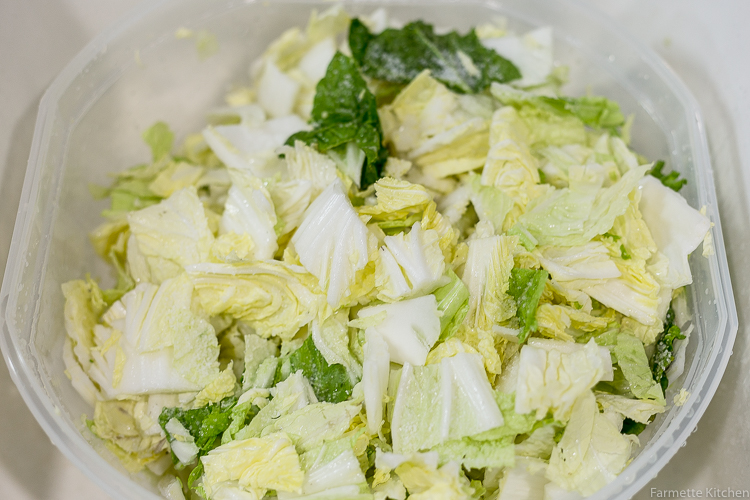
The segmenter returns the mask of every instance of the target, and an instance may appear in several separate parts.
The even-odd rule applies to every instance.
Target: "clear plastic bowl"
[[[86,428],[81,417],[92,412],[71,386],[63,371],[62,348],[64,339],[62,283],[89,273],[107,279],[108,271],[92,249],[86,234],[100,222],[100,205],[93,201],[86,188],[89,183],[107,184],[107,175],[149,158],[139,135],[157,119],[170,123],[179,138],[203,127],[208,108],[219,103],[232,82],[246,81],[249,65],[282,30],[305,24],[312,8],[330,8],[331,2],[284,1],[262,2],[231,0],[167,0],[148,3],[89,44],[62,72],[42,98],[0,301],[4,323],[0,344],[13,378],[30,409],[56,446],[73,462],[115,499],[158,498],[154,478],[144,473],[131,476]],[[690,340],[685,372],[676,385],[685,387],[691,395],[683,407],[672,407],[642,433],[644,444],[626,470],[594,498],[630,498],[664,466],[694,429],[721,380],[737,330],[737,317],[732,295],[704,126],[697,104],[681,82],[657,56],[603,16],[571,0],[435,1],[343,2],[351,13],[367,13],[384,4],[400,20],[421,18],[438,25],[465,29],[499,15],[507,18],[512,29],[522,31],[539,26],[554,27],[557,60],[570,66],[571,81],[565,92],[576,96],[589,91],[618,100],[625,112],[637,115],[633,138],[634,149],[650,158],[661,158],[690,181],[682,192],[693,207],[706,207],[713,226],[715,254],[705,258],[698,252],[690,259],[694,282],[687,290],[696,328]],[[181,26],[215,35],[220,50],[204,61],[198,56],[193,40],[177,39],[174,32]]]

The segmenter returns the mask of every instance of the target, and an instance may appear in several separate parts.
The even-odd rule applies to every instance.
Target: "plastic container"
[[[62,351],[64,336],[61,283],[88,273],[107,278],[109,273],[89,244],[87,233],[100,222],[100,206],[88,195],[88,182],[107,184],[107,175],[149,158],[139,134],[156,120],[168,121],[179,138],[203,126],[208,108],[220,103],[230,84],[247,80],[248,66],[283,29],[306,24],[311,8],[327,9],[331,2],[206,0],[164,1],[148,3],[88,45],[63,71],[42,98],[0,301],[4,323],[0,344],[12,376],[28,406],[58,448],[111,496],[118,499],[158,498],[153,478],[145,474],[131,476],[86,428],[80,416],[93,412],[74,390],[63,372]],[[589,91],[618,100],[625,112],[636,114],[633,141],[635,149],[650,158],[661,158],[690,181],[682,192],[693,207],[708,207],[716,253],[704,259],[698,250],[691,260],[694,282],[687,290],[696,328],[692,335],[684,375],[676,383],[692,393],[684,407],[672,407],[643,433],[643,445],[628,468],[594,498],[629,498],[654,477],[692,432],[721,380],[737,330],[737,317],[730,284],[704,127],[696,102],[677,78],[654,53],[624,33],[613,22],[574,1],[524,0],[454,2],[412,1],[389,2],[343,2],[350,13],[367,13],[384,4],[401,21],[421,18],[441,26],[465,29],[499,15],[507,18],[511,29],[522,31],[539,26],[554,27],[556,59],[570,66],[571,81],[565,92],[576,96]],[[203,61],[197,53],[194,39],[177,39],[174,31],[182,27],[213,34],[218,42],[218,51]]]

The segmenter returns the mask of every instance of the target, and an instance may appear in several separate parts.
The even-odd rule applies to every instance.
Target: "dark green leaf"
[[[452,271],[448,271],[447,275],[451,280],[448,284],[435,290],[433,293],[436,298],[438,309],[442,314],[440,318],[441,328],[440,340],[446,340],[452,337],[456,332],[459,326],[463,321],[468,311],[469,291],[461,279]]]
[[[232,410],[236,405],[237,397],[227,397],[217,403],[210,404],[196,409],[185,409],[177,407],[163,409],[159,417],[159,424],[165,432],[168,442],[172,442],[174,438],[166,429],[167,423],[173,418],[177,419],[191,435],[200,451],[198,457],[202,456],[220,444],[219,438],[232,423]]]
[[[353,56],[365,74],[375,79],[398,84],[407,84],[424,70],[430,70],[432,76],[452,90],[461,93],[475,93],[483,91],[493,82],[507,82],[522,77],[515,65],[494,51],[483,46],[473,30],[463,36],[454,31],[443,35],[436,35],[432,26],[421,21],[412,22],[401,29],[390,28],[377,35],[372,35],[362,23],[355,19],[349,34],[349,41]]]
[[[623,422],[621,433],[626,434],[638,435],[646,428],[646,424],[641,423],[633,420],[629,418],[625,418]]]
[[[667,187],[677,192],[687,183],[687,179],[679,179],[679,172],[673,171],[668,174],[665,174],[661,171],[664,167],[664,161],[660,161],[655,162],[655,163],[651,170],[648,171],[647,174],[657,178]]]
[[[651,368],[653,375],[655,381],[660,383],[662,389],[665,393],[669,383],[666,372],[673,361],[675,357],[674,352],[674,341],[680,339],[685,339],[685,336],[681,334],[680,328],[674,324],[675,316],[674,311],[670,305],[664,325],[664,330],[660,338],[657,342],[655,351],[652,358]]]
[[[356,18],[351,21],[348,38],[349,44],[353,59],[360,65],[364,59],[367,46],[374,37],[369,30],[359,19]]]
[[[518,268],[512,268],[510,283],[508,293],[516,299],[517,309],[517,315],[520,320],[522,330],[519,336],[519,342],[523,343],[527,338],[530,332],[537,330],[536,311],[547,279],[549,275],[547,271],[543,270],[534,270]]]
[[[346,146],[350,142],[355,144],[364,152],[366,159],[363,166],[361,185],[363,189],[380,178],[387,156],[387,150],[383,145],[383,136],[377,111],[377,105],[375,97],[369,90],[352,59],[338,52],[327,68],[326,74],[317,85],[313,104],[312,117],[313,130],[300,132],[293,135],[287,140],[287,144],[292,145],[298,140],[317,147],[322,152]]]
[[[338,403],[346,400],[351,396],[352,384],[344,366],[340,364],[329,365],[323,356],[315,346],[312,336],[309,336],[299,349],[292,353],[289,358],[290,368],[290,373],[301,370],[310,383],[319,401]]]

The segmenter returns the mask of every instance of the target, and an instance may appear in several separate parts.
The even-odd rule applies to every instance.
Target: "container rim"
[[[10,316],[16,305],[12,294],[18,287],[22,269],[10,266],[22,249],[28,250],[34,213],[31,203],[38,193],[44,153],[42,146],[50,136],[53,118],[49,104],[56,101],[88,64],[107,49],[108,45],[152,13],[178,0],[146,0],[120,20],[115,22],[88,43],[65,67],[44,94],[40,102],[31,148],[2,287],[0,291],[0,316],[3,325],[0,346],[12,378],[25,402],[53,443],[63,454],[109,495],[117,498],[137,493],[140,498],[160,498],[121,472],[101,457],[76,429],[62,424],[54,415],[59,411],[48,398],[44,390],[35,380],[19,345]],[[710,263],[715,289],[724,297],[726,308],[720,311],[719,329],[721,337],[716,341],[699,379],[700,394],[692,394],[661,435],[647,445],[655,451],[663,451],[645,470],[647,456],[640,454],[627,468],[638,467],[639,477],[626,484],[625,471],[612,482],[590,497],[598,500],[617,493],[629,499],[655,476],[677,451],[674,441],[684,442],[692,432],[716,391],[727,365],[738,327],[738,321],[719,216],[704,122],[697,102],[685,85],[666,63],[650,48],[630,34],[626,29],[594,7],[583,4],[581,0],[557,0],[595,20],[618,38],[637,51],[647,66],[666,82],[691,116],[686,117],[695,148],[693,154],[697,165],[696,174],[705,188],[698,192],[702,202],[715,210],[713,224],[715,252]],[[348,0],[342,4],[435,4],[429,0]],[[39,308],[41,280],[36,281],[31,302],[34,306],[32,315],[36,316]],[[39,278],[46,273],[48,247],[42,250],[42,264],[36,272]],[[477,0],[471,2],[503,8],[502,2]],[[276,3],[316,3],[315,0],[276,0]],[[456,3],[460,0],[438,0],[445,4]],[[259,0],[247,0],[252,4]]]

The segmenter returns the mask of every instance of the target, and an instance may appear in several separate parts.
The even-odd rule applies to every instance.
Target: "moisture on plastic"
[[[140,132],[159,119],[170,123],[178,138],[203,127],[208,108],[218,104],[232,83],[246,81],[249,64],[286,28],[305,25],[311,9],[331,7],[331,2],[163,0],[149,3],[93,41],[61,73],[42,99],[0,300],[3,322],[0,344],[13,378],[29,407],[57,448],[115,499],[159,499],[156,479],[145,473],[130,476],[115,457],[87,430],[80,416],[91,411],[65,377],[62,356],[64,336],[61,283],[84,275],[97,262],[93,276],[108,279],[107,267],[97,259],[86,234],[99,223],[100,208],[87,191],[88,183],[108,184],[107,175],[148,159],[148,151],[140,139]],[[640,435],[642,444],[626,471],[591,498],[629,498],[655,476],[691,434],[714,393],[724,371],[737,330],[737,317],[732,295],[704,126],[695,101],[680,81],[654,53],[623,32],[609,20],[572,0],[438,1],[343,2],[352,14],[367,13],[383,5],[399,20],[423,19],[434,24],[464,30],[498,16],[507,18],[509,28],[521,32],[540,26],[553,26],[556,59],[570,67],[571,82],[564,88],[568,95],[582,95],[588,91],[617,100],[626,114],[635,113],[633,148],[650,159],[663,159],[689,181],[682,193],[693,207],[707,206],[716,253],[705,258],[698,251],[690,258],[694,283],[686,289],[695,327],[688,350],[685,373],[668,389],[667,402],[683,387],[692,394],[683,407],[672,406]],[[209,58],[201,57],[192,41],[174,35],[182,28],[215,34],[218,48]]]

